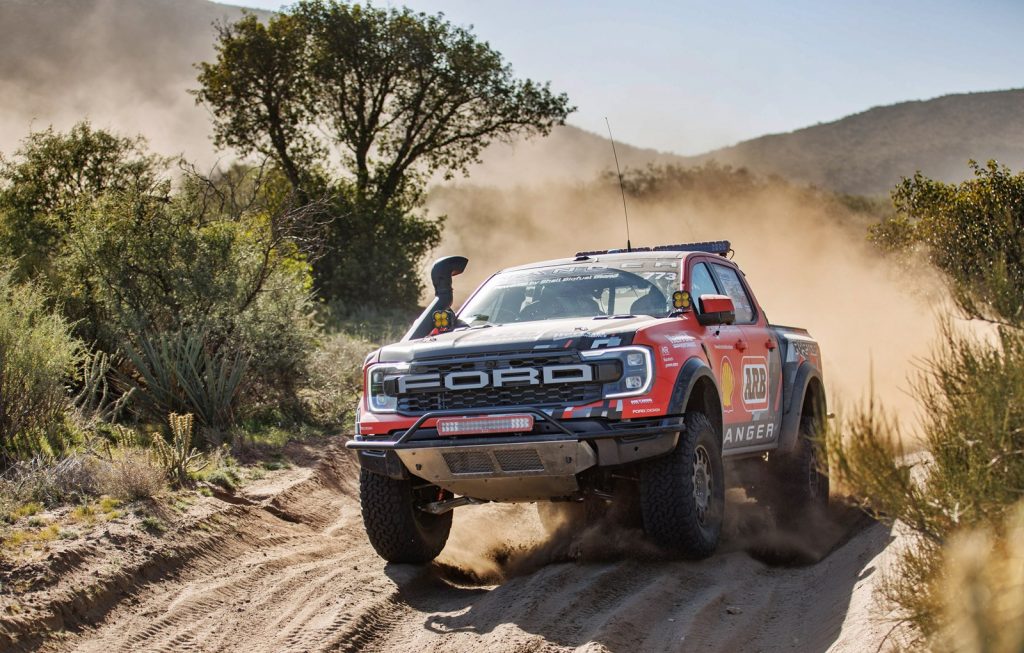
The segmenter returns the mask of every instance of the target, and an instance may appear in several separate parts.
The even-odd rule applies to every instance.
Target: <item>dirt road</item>
[[[112,653],[116,651],[522,651],[580,649],[590,651],[852,651],[877,650],[890,626],[872,608],[871,593],[891,539],[887,528],[842,514],[816,530],[830,552],[818,563],[789,567],[762,561],[792,564],[817,553],[777,535],[750,554],[750,543],[759,542],[757,520],[744,516],[744,506],[730,506],[734,515],[722,554],[698,563],[662,560],[631,534],[599,529],[583,535],[544,540],[532,506],[484,506],[459,509],[453,539],[438,563],[424,568],[384,564],[371,549],[362,531],[352,463],[341,454],[340,460],[247,489],[247,496],[216,529],[217,537],[199,538],[190,557],[173,571],[131,586],[95,626],[86,625],[44,645],[44,650]]]

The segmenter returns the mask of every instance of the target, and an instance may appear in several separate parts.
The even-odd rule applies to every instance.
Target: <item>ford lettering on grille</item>
[[[549,365],[538,368],[515,368],[511,367],[491,370],[465,370],[442,373],[409,374],[390,376],[385,379],[386,384],[390,381],[396,382],[398,393],[402,395],[413,392],[424,392],[450,390],[476,390],[489,387],[503,387],[533,385],[547,385],[573,383],[587,383],[595,380],[592,366],[584,364],[567,364],[565,365]]]

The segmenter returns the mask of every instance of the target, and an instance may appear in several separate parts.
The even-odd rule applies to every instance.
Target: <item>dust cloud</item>
[[[90,119],[96,126],[128,135],[144,134],[155,151],[169,156],[182,154],[206,168],[216,161],[210,142],[210,119],[205,109],[198,107],[186,90],[197,87],[194,63],[212,58],[215,21],[240,17],[241,9],[199,0],[6,0],[0,3],[0,95],[3,99],[3,110],[0,114],[0,151],[10,154],[30,131],[52,127],[63,131],[82,119]]]
[[[823,196],[780,184],[730,197],[679,193],[650,200],[629,200],[631,239],[634,246],[721,239],[729,240],[759,302],[772,323],[806,328],[821,343],[831,410],[865,400],[871,387],[883,405],[909,423],[914,421],[916,406],[908,391],[918,365],[930,351],[942,312],[937,280],[923,270],[899,265],[873,251],[865,236],[869,218]],[[605,183],[587,183],[497,187],[461,185],[434,188],[429,201],[431,212],[448,215],[444,240],[437,255],[463,254],[471,260],[465,274],[456,279],[457,300],[465,297],[480,282],[499,268],[540,260],[571,256],[578,250],[624,247],[626,236],[618,188]]]
[[[566,521],[549,533],[544,529],[534,504],[493,504],[458,509],[448,544],[433,566],[436,573],[447,581],[461,585],[498,585],[514,578],[531,574],[548,565],[566,562],[590,564],[629,560],[664,562],[675,558],[646,538],[639,524],[631,524],[622,514],[605,516],[583,526]],[[748,497],[742,488],[730,488],[728,492],[719,555],[744,554],[768,566],[797,567],[815,564],[873,522],[864,512],[841,497],[834,497],[830,508],[810,511],[794,526],[781,526],[769,506]]]

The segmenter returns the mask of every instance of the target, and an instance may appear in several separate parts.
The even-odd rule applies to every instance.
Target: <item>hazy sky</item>
[[[760,135],[826,122],[879,105],[958,92],[1024,87],[1024,2],[1014,0],[976,2],[940,0],[887,1],[841,0],[768,1],[764,0],[662,0],[599,2],[580,0],[405,0],[405,6],[430,13],[443,12],[454,23],[474,26],[474,32],[504,54],[519,75],[552,82],[555,89],[567,92],[579,109],[568,122],[604,134],[604,116],[609,116],[618,141],[687,154],[697,153]],[[289,3],[272,0],[234,0],[238,3],[273,10]],[[378,1],[377,6],[404,4]]]

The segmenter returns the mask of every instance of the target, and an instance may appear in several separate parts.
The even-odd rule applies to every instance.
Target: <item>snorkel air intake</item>
[[[449,256],[438,259],[434,264],[431,270],[431,279],[435,295],[434,299],[427,307],[403,338],[404,341],[422,338],[430,333],[434,327],[434,321],[433,316],[436,311],[442,311],[452,307],[454,298],[452,277],[462,273],[468,264],[468,258],[461,256]]]

